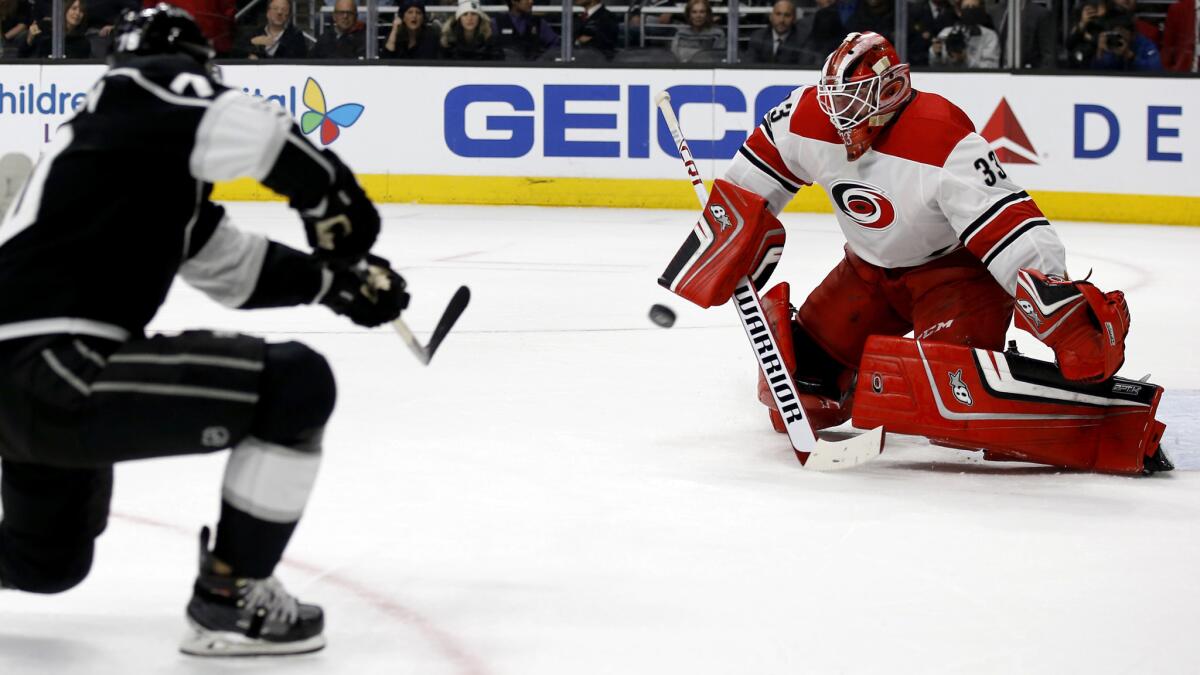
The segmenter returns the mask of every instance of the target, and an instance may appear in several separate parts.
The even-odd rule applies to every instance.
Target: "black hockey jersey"
[[[190,57],[172,55],[133,58],[109,70],[94,86],[77,114],[62,126],[0,224],[0,340],[51,333],[85,334],[119,340],[140,334],[161,305],[177,273],[224,304],[237,307],[288,305],[312,301],[322,289],[322,268],[308,256],[261,237],[240,232],[226,221],[223,209],[208,200],[212,181],[249,176],[291,193],[305,188],[320,195],[333,180],[334,168],[327,157],[311,146],[282,108],[221,85]]]

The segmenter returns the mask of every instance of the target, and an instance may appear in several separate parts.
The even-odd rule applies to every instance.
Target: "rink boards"
[[[693,208],[694,196],[681,175],[670,136],[654,108],[654,95],[669,91],[704,176],[719,176],[757,122],[796,86],[815,81],[815,71],[716,69],[481,68],[307,64],[225,66],[225,81],[285,107],[318,146],[328,146],[347,159],[373,196],[384,201],[403,202]],[[1037,76],[1000,73],[916,73],[915,87],[947,96],[968,114],[1016,181],[1031,192],[1051,218],[1200,225],[1200,106],[1200,79],[1150,77]],[[0,128],[6,141],[3,151],[36,154],[83,98],[103,69],[100,65],[8,65],[0,70]],[[218,198],[266,200],[274,196],[252,180],[219,185]],[[830,211],[824,191],[803,189],[789,210]]]

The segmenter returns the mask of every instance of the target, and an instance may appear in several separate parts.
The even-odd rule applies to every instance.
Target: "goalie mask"
[[[118,63],[125,57],[136,55],[153,55],[178,53],[188,55],[207,68],[212,68],[210,62],[215,54],[213,47],[189,13],[177,7],[163,3],[139,11],[129,11],[122,18],[115,30],[113,53],[110,57],[110,64]]]
[[[912,92],[908,64],[901,63],[898,54],[887,39],[873,32],[850,33],[825,62],[817,88],[818,103],[846,145],[847,159],[852,162],[862,156],[875,138],[909,99]]]

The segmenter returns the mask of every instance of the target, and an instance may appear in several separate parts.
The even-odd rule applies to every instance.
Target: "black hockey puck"
[[[649,311],[649,317],[651,321],[660,327],[664,328],[668,328],[672,327],[676,319],[676,315],[674,311],[665,305],[659,304],[653,304]]]

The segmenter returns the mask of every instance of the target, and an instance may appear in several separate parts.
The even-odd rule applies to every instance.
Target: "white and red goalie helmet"
[[[840,135],[846,147],[848,161],[855,161],[870,147],[872,141],[911,96],[910,66],[902,62],[891,43],[881,35],[871,32],[860,33],[850,33],[825,61],[817,88],[818,103]]]

